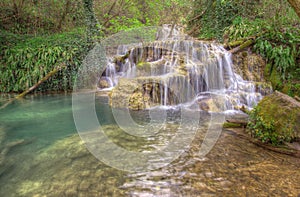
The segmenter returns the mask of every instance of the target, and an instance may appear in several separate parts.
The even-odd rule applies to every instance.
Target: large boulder
[[[279,140],[286,141],[300,141],[300,103],[294,99],[277,91],[269,96],[265,96],[259,103],[257,107],[257,115],[261,118],[259,119],[265,123],[263,124],[273,124],[272,129],[274,129],[276,135]],[[265,132],[263,131],[257,131],[260,132]]]

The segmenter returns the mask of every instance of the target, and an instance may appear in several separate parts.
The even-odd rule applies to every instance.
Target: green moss
[[[300,84],[298,83],[296,84],[292,84],[292,89],[291,87],[293,94],[293,96],[297,96],[300,97]]]
[[[239,128],[243,127],[243,125],[238,123],[234,123],[226,122],[223,124],[223,128]]]
[[[291,84],[289,83],[286,84],[285,83],[281,91],[282,92],[286,94],[289,94],[291,88]]]
[[[253,135],[258,138],[265,142],[270,142],[273,144],[278,144],[284,142],[290,142],[299,139],[300,135],[300,112],[298,104],[294,104],[295,101],[291,102],[291,98],[288,98],[287,95],[283,96],[279,93],[276,93],[269,96],[266,96],[250,114],[250,122],[248,127]]]
[[[276,69],[272,69],[271,71],[271,64],[267,64],[264,71],[264,75],[267,80],[270,81],[274,90],[281,90],[283,87],[282,83],[282,79],[281,79],[280,75]]]
[[[267,81],[271,82],[273,90],[277,90],[286,94],[287,94],[292,97],[297,96],[299,97],[300,95],[300,85],[297,80],[286,80],[283,84],[283,81],[279,73],[276,69],[273,68],[271,72],[271,65],[269,64],[267,64],[264,71],[264,76]]]
[[[260,113],[261,112],[259,107],[256,107],[250,114],[250,121],[248,124],[248,129],[250,129],[251,135],[265,143],[270,143],[276,145],[281,144],[283,141],[276,131],[273,119],[269,120],[264,119]]]
[[[151,67],[151,64],[148,62],[139,62],[137,65],[138,69],[139,68]]]
[[[116,56],[114,59],[114,63],[118,64],[116,63],[120,62],[124,64],[126,59],[129,57],[129,53],[127,53],[123,56]]]

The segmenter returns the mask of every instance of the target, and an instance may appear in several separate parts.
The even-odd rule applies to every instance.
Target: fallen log
[[[63,68],[64,68],[67,66],[63,63],[60,64],[60,65],[56,67],[45,76],[41,79],[35,84],[26,90],[22,92],[22,93],[18,95],[14,98],[10,99],[10,100],[0,107],[0,109],[2,109],[9,105],[11,103],[16,99],[20,99],[24,97],[25,95],[29,93],[35,89],[41,84],[46,81],[51,77],[54,75]]]
[[[255,40],[253,39],[249,39],[251,40],[248,40],[244,42],[238,46],[234,48],[229,51],[231,53],[236,53],[250,46],[255,43]]]
[[[64,64],[63,66],[59,66],[55,68],[51,71],[44,77],[31,87],[26,90],[14,98],[19,99],[23,97],[27,94],[35,89],[41,84],[45,81],[49,79],[50,77],[54,75],[64,67],[66,66]]]
[[[244,43],[245,41],[243,38],[242,40],[238,40],[230,42],[225,45],[225,48],[229,48],[232,49],[232,48],[240,45]]]
[[[224,123],[224,126],[228,128],[231,128],[231,126],[233,127],[237,127],[246,128],[248,123],[248,121],[247,120],[237,119],[226,119],[226,122],[228,123]]]

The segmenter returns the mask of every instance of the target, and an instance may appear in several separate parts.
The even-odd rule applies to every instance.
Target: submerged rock
[[[269,122],[274,121],[274,127],[275,131],[279,136],[281,138],[285,141],[291,141],[300,140],[300,103],[294,99],[277,91],[271,95],[265,97],[259,102],[258,107],[259,111],[259,115],[265,122]]]
[[[1,126],[0,128],[0,145],[1,147],[2,143],[4,140],[6,136],[6,133],[5,133],[3,128]]]

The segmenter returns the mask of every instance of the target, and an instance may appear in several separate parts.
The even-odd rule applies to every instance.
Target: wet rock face
[[[98,87],[102,89],[107,88],[109,88],[109,84],[107,80],[103,79],[102,78],[99,82]]]
[[[106,83],[101,78],[98,87],[103,90],[108,85],[113,89],[110,95],[110,105],[115,108],[129,108],[135,110],[140,110],[149,108],[159,105],[175,105],[180,103],[197,102],[200,108],[205,111],[213,111],[217,112],[238,109],[243,106],[251,108],[265,95],[270,94],[273,89],[263,79],[263,74],[264,62],[259,56],[243,52],[233,58],[234,64],[233,66],[231,54],[226,51],[223,47],[214,43],[210,43],[192,40],[168,40],[164,41],[154,41],[146,45],[140,44],[136,46],[123,46],[119,48],[123,50],[109,60],[105,74],[101,77],[106,79]],[[210,98],[206,98],[208,93]],[[219,92],[223,92],[221,96]]]
[[[123,78],[119,80],[118,86],[117,86],[113,89],[109,95],[109,105],[115,108],[124,108],[128,106],[129,106],[129,101],[130,95],[131,95],[139,88],[139,84],[138,84],[136,79],[131,79],[131,80],[124,78]]]
[[[248,51],[243,51],[232,55],[234,56],[232,57],[233,61],[233,67],[236,73],[240,75],[244,80],[253,81],[255,84],[255,91],[260,93],[263,95],[268,95],[272,93],[272,87],[271,83],[267,82],[264,77],[264,72],[266,65],[266,64],[262,57],[256,54],[254,54]]]
[[[263,75],[264,75],[264,69],[266,65],[265,61],[263,60],[261,56],[245,51],[241,52],[233,55],[233,65],[235,72],[239,74],[244,80],[260,82],[265,82]]]
[[[141,110],[160,105],[165,104],[171,105],[179,103],[171,90],[167,91],[163,91],[165,90],[165,86],[158,81],[155,82],[155,79],[151,79],[147,77],[143,78],[133,79],[128,79],[124,78],[120,80],[118,86],[112,90],[109,96],[110,98],[110,106],[117,108],[128,108],[134,110]],[[165,96],[164,94],[168,94]]]
[[[153,62],[161,59],[163,55],[167,55],[168,53],[170,54],[171,52],[166,49],[162,47],[156,47],[156,48],[148,46],[144,46],[146,47],[139,47],[135,48],[130,52],[133,59],[132,59],[134,63],[145,62],[145,61],[149,62]]]
[[[300,141],[300,102],[299,102],[285,94],[276,91],[274,94],[264,97],[258,105],[260,111],[259,115],[266,121],[269,122],[273,120],[275,125],[274,127],[276,132],[281,136],[289,141],[290,140],[295,140]]]

